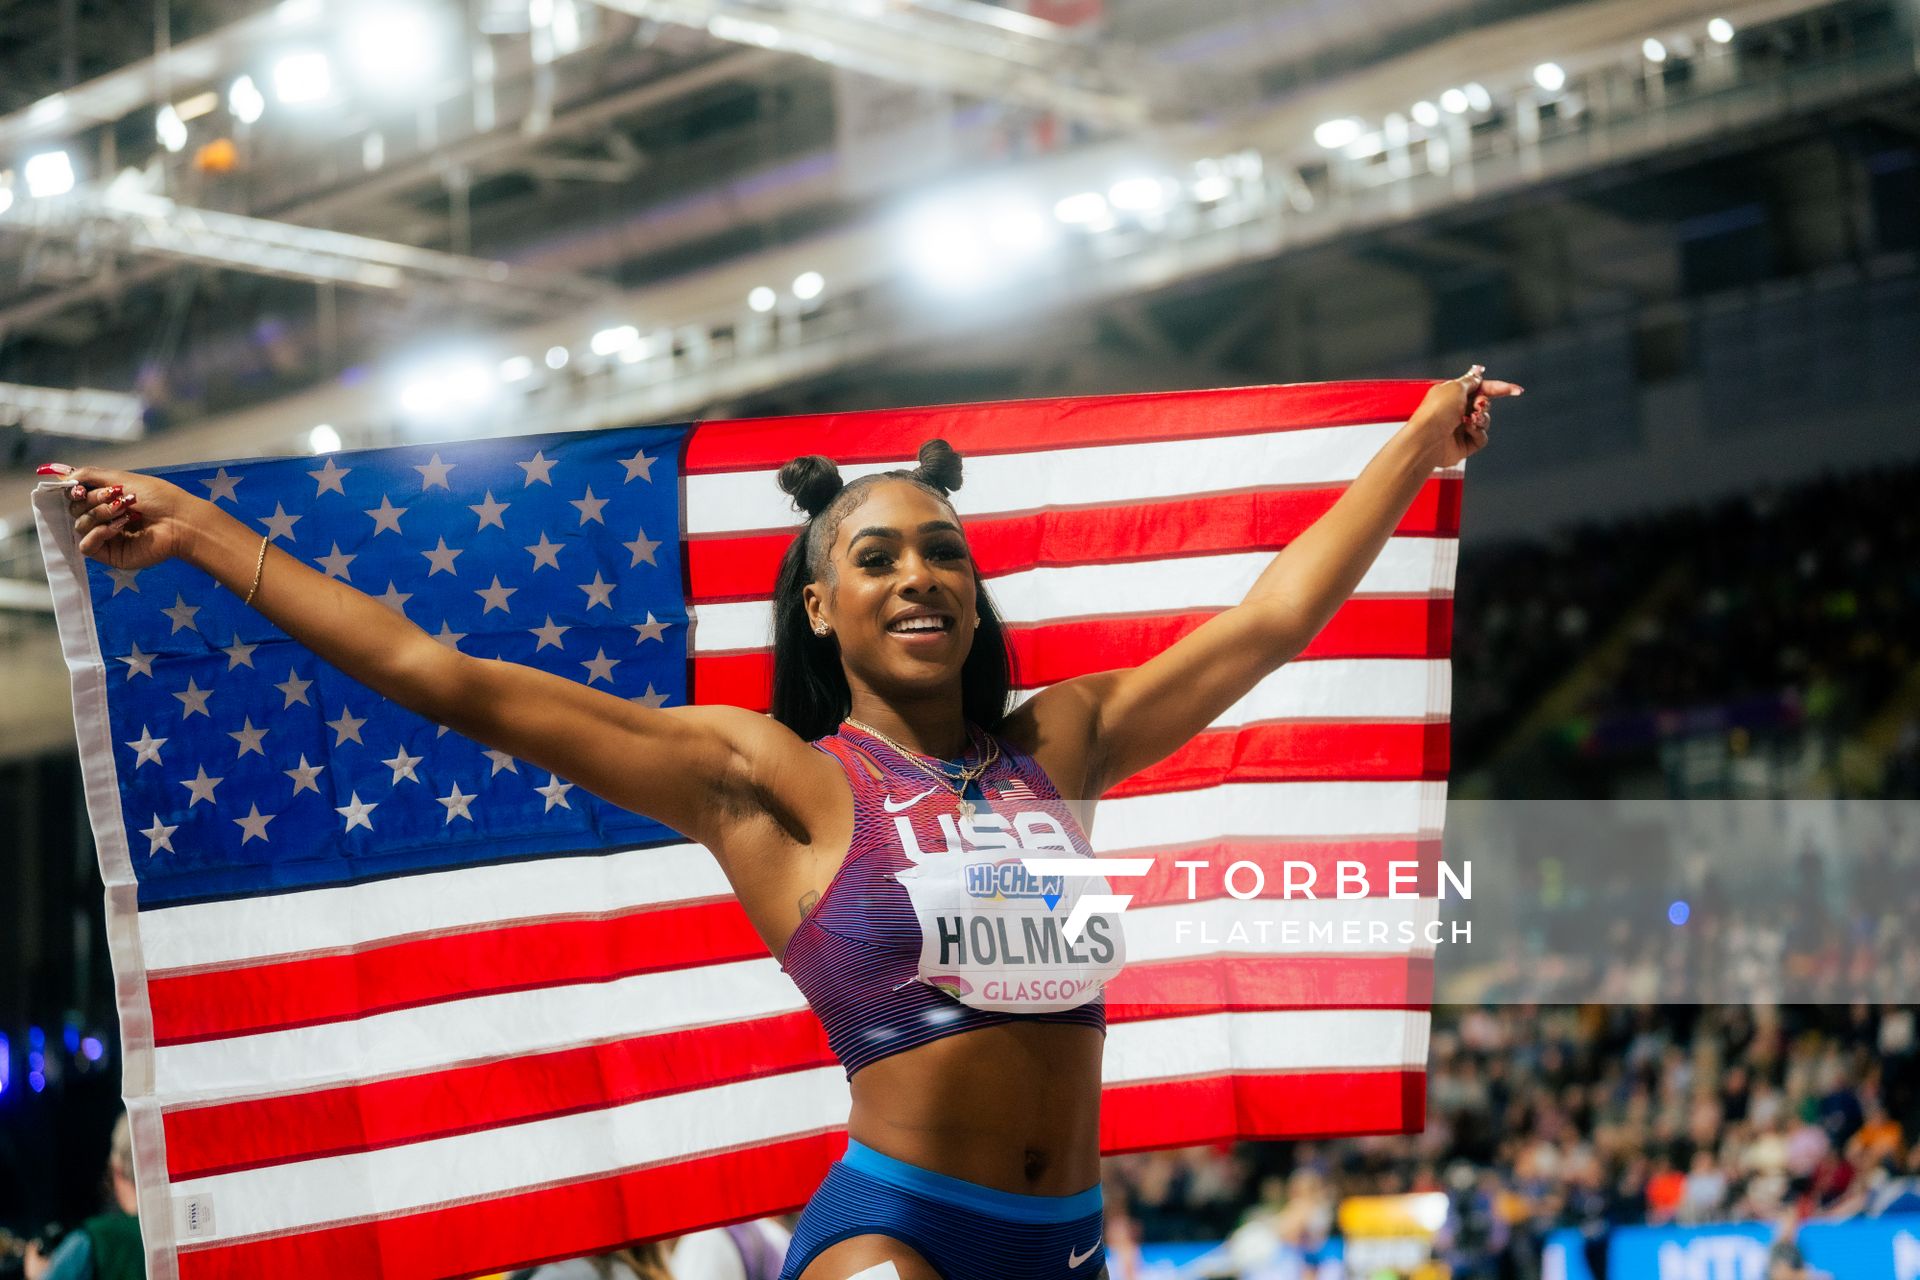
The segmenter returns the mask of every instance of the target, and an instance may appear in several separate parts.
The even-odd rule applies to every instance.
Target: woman
[[[1485,446],[1491,399],[1521,392],[1474,370],[1438,385],[1328,513],[1281,552],[1245,598],[1144,664],[1056,683],[1008,714],[1008,651],[947,494],[960,485],[960,460],[940,441],[921,448],[921,466],[842,483],[831,461],[815,457],[789,462],[779,480],[810,516],[784,560],[775,597],[774,716],[722,705],[653,709],[526,666],[459,654],[353,587],[310,569],[211,504],[156,478],[86,467],[67,475],[80,551],[119,569],[140,569],[177,555],[209,573],[301,643],[367,686],[432,720],[662,822],[714,852],[753,925],[819,1013],[852,1084],[848,1155],[832,1169],[797,1226],[782,1280],[1088,1280],[1103,1273],[1098,1124],[1105,1017],[1098,986],[1116,960],[1091,919],[1082,944],[1057,953],[1065,979],[1026,1005],[939,969],[934,936],[961,891],[928,848],[1008,847],[1017,821],[1023,846],[1090,855],[1084,832],[1100,794],[1180,747],[1310,641],[1354,589],[1435,467],[1451,466]]]

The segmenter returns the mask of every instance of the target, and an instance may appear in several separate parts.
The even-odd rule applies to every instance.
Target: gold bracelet
[[[263,535],[252,584],[242,604],[250,605],[251,601],[259,586],[270,535]]]

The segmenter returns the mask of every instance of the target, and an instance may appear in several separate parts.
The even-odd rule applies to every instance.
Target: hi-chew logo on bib
[[[908,816],[895,816],[895,825],[910,867],[895,874],[911,900],[922,933],[918,978],[971,1007],[1012,1013],[1054,1012],[1074,1008],[1095,998],[1124,965],[1123,933],[1103,876],[1078,873],[1084,861],[1057,818],[1041,810],[1012,814],[938,815],[941,840],[923,845]],[[1041,852],[1068,855],[1047,860],[1074,864],[1073,872],[1036,872],[1028,855]]]

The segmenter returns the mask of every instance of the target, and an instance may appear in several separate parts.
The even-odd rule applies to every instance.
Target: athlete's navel
[[[1048,1160],[1045,1152],[1032,1148],[1027,1148],[1024,1153],[1024,1175],[1030,1181],[1037,1181],[1047,1170]]]

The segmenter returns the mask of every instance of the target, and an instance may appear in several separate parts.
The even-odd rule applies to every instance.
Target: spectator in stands
[[[50,1257],[42,1255],[37,1247],[30,1244],[25,1259],[25,1280],[145,1280],[145,1256],[137,1215],[132,1146],[129,1117],[123,1112],[113,1128],[106,1171],[110,1204],[106,1211],[83,1222],[80,1227],[67,1235]]]

